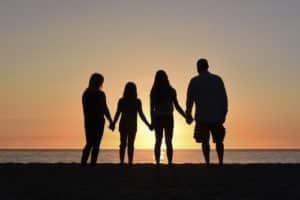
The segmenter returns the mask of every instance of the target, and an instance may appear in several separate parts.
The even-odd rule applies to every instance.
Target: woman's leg
[[[93,148],[91,158],[91,165],[94,166],[96,165],[99,152],[99,148],[102,138],[104,130],[105,121],[101,122],[99,122],[99,125],[93,134],[94,134],[93,137]]]
[[[165,128],[165,139],[167,150],[167,152],[168,164],[172,164],[173,156],[173,148],[172,144],[173,132],[174,128],[173,117],[169,116],[171,117],[167,120],[168,124],[166,124],[167,126]]]
[[[85,125],[85,130],[86,144],[83,149],[81,159],[81,164],[82,166],[86,166],[87,162],[90,152],[91,149],[93,145],[92,136],[93,129],[86,124]]]
[[[129,164],[132,165],[134,152],[134,144],[136,133],[137,132],[133,132],[129,134],[128,135],[128,156]]]
[[[160,164],[160,160],[161,146],[163,134],[163,128],[155,128],[155,135],[156,139],[155,146],[155,154],[156,164],[160,165],[158,164]]]
[[[92,147],[92,144],[91,144],[87,142],[84,148],[83,148],[81,160],[81,164],[83,167],[86,166],[89,154]]]
[[[127,137],[128,133],[125,131],[120,131],[120,144],[119,148],[120,148],[119,150],[120,164],[124,164],[125,150],[126,150],[127,142]]]

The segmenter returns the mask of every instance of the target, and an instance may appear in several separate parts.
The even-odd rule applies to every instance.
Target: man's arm
[[[193,81],[191,80],[189,84],[187,92],[186,107],[186,114],[187,120],[186,120],[189,125],[192,121],[193,120],[192,115],[192,111],[194,100]]]
[[[223,104],[221,104],[223,111],[223,123],[225,122],[227,113],[228,111],[228,98],[224,83],[222,79],[220,79],[221,81],[221,101],[222,99],[221,103]]]

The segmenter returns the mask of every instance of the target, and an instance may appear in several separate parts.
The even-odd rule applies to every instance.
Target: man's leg
[[[218,156],[220,166],[221,165],[223,165],[223,160],[224,150],[224,146],[223,142],[219,142],[217,143],[216,144],[216,149]]]
[[[201,142],[202,144],[202,150],[205,161],[207,166],[209,166],[210,162],[210,147],[209,143],[210,137],[210,131],[207,124],[206,123],[196,122],[195,132],[194,134],[194,138],[195,138],[197,142]]]
[[[204,141],[206,142],[202,142],[202,150],[205,160],[207,166],[211,165],[210,164],[210,148],[209,141]]]
[[[224,150],[224,146],[223,142],[225,137],[225,129],[223,125],[221,124],[215,124],[217,125],[213,125],[212,130],[213,141],[216,143],[216,149],[220,165],[223,165]]]

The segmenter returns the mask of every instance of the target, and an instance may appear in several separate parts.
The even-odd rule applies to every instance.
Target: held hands
[[[191,114],[186,114],[186,118],[185,116],[186,122],[190,125],[193,121],[193,116],[192,118]]]
[[[115,124],[114,123],[110,123],[109,128],[110,129],[113,131],[115,130]]]
[[[148,127],[150,130],[151,131],[155,130],[154,129],[154,126],[151,124],[149,124]]]

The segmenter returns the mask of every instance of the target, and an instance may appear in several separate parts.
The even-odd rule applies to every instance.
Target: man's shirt
[[[227,112],[227,107],[228,105],[227,100],[227,96],[225,88],[223,81],[220,77],[209,72],[205,71],[206,72],[201,72],[201,74],[195,77],[190,81],[188,89],[186,106],[187,110],[187,113],[191,113],[194,102],[196,106],[195,119],[197,122],[214,123],[223,123],[225,119]]]

